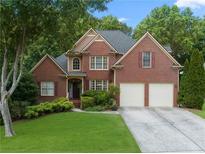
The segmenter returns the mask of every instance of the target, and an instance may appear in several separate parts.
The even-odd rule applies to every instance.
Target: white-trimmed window
[[[72,69],[75,70],[80,70],[80,59],[76,57],[74,59],[73,57],[72,64]]]
[[[54,96],[55,89],[54,88],[54,82],[53,82],[47,81],[49,82],[41,82],[41,96]]]
[[[90,59],[90,69],[93,70],[108,70],[108,57],[106,56],[91,56]]]
[[[143,52],[142,55],[142,64],[143,68],[151,68],[151,61],[152,63],[151,59],[152,61],[152,56],[151,52]]]
[[[96,90],[99,91],[104,90],[108,90],[108,80],[90,80],[90,88],[88,89],[92,90]]]

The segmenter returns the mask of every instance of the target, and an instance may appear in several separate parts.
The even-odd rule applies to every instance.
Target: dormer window
[[[73,71],[79,71],[80,69],[80,59],[76,57],[75,58],[74,57],[72,62],[73,68],[72,67]]]
[[[151,68],[151,61],[152,57],[150,56],[152,56],[151,52],[147,51],[149,52],[143,52],[142,57],[142,64],[143,68]]]

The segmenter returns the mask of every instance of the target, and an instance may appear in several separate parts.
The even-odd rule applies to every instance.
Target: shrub
[[[81,96],[81,109],[84,109],[89,107],[93,107],[95,105],[95,101],[94,97],[85,96]]]
[[[93,97],[95,100],[95,105],[104,105],[108,103],[109,103],[109,101],[110,97],[108,92],[106,91],[100,91],[88,90],[90,91],[86,91],[82,96],[86,96]]]
[[[59,97],[61,98],[58,98],[52,101],[54,103],[60,102],[64,102],[68,101],[68,99],[64,97]]]
[[[91,90],[87,91],[83,94],[82,93],[81,100],[81,108],[87,110],[93,110],[97,111],[98,107],[99,108],[101,109],[98,110],[117,110],[118,106],[117,106],[115,98],[119,93],[119,88],[113,85],[111,85],[109,89],[111,90],[109,91],[95,91]],[[94,108],[97,106],[98,106],[97,109]],[[101,106],[101,108],[100,107],[99,106]]]
[[[3,125],[3,119],[0,113],[0,125]]]
[[[105,109],[105,107],[103,106],[98,105],[98,106],[89,107],[84,110],[86,111],[104,111]]]
[[[109,103],[109,101],[110,97],[108,92],[106,91],[99,91],[95,97],[94,96],[96,103],[96,105],[105,105]]]
[[[117,96],[118,94],[119,96],[120,91],[119,87],[114,85],[115,84],[110,84],[109,87],[109,91],[108,92],[111,98],[116,98]]]
[[[88,96],[93,97],[98,94],[98,91],[93,90],[89,90],[85,92],[80,96]]]
[[[70,102],[65,98],[60,98],[58,99],[57,99],[51,102],[46,102],[38,104],[40,105],[31,106],[27,107],[27,110],[25,114],[24,113],[25,118],[33,118],[44,115],[45,114],[53,113],[56,112],[60,112],[69,111],[74,107],[72,102]]]
[[[32,104],[31,102],[21,101],[12,101],[10,98],[8,102],[9,107],[12,120],[18,120],[23,118],[26,111],[26,107]],[[1,114],[0,115],[0,125],[3,125],[3,120]]]
[[[112,103],[111,107],[109,108],[113,111],[117,111],[118,107],[115,99],[111,99]]]
[[[25,117],[29,119],[33,118],[37,118],[39,116],[38,112],[32,111],[33,110],[29,110],[25,113]]]
[[[9,107],[12,119],[13,120],[17,120],[23,118],[24,115],[26,111],[26,107],[32,104],[31,102],[21,101],[15,101],[9,100]]]
[[[21,79],[16,89],[13,94],[12,93],[11,99],[17,101],[25,101],[33,103],[33,105],[32,103],[33,106],[36,101],[38,96],[38,86],[34,80],[33,75],[31,74],[25,73],[27,74],[23,74]]]

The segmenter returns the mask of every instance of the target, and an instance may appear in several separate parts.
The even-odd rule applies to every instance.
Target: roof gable
[[[88,34],[93,32],[93,33],[97,34],[91,27],[81,38],[73,45],[76,46],[81,40],[82,42],[82,39],[86,37]]]
[[[113,48],[113,47],[108,41],[103,38],[105,37],[102,37],[99,33],[96,37],[95,35],[95,39],[94,37],[93,40],[84,47],[86,48],[83,48],[83,52],[86,51],[87,48],[92,45],[93,42],[100,40],[104,42],[115,52],[118,52],[114,49],[116,48]]]
[[[73,47],[71,50],[75,52],[75,51],[79,52],[83,51],[85,47],[93,41],[97,35],[101,35],[99,36],[103,37],[104,41],[110,45],[113,49],[115,51],[121,54],[123,54],[127,52],[129,48],[131,48],[135,43],[135,41],[130,37],[122,32],[123,31],[117,30],[93,30],[91,27],[73,46]]]
[[[37,67],[38,69],[38,65],[39,67],[43,61],[48,58],[60,69],[63,73],[67,74],[65,70],[58,64],[54,58],[47,54],[32,68],[30,72],[32,73]]]
[[[130,52],[132,52],[135,47],[140,44],[140,43],[144,38],[149,37],[160,49],[176,66],[181,67],[183,67],[170,55],[158,41],[148,32],[147,32],[131,47],[116,63],[112,66],[115,66],[121,62]]]

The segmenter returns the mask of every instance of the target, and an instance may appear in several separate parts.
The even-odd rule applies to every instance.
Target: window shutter
[[[138,58],[138,62],[139,68],[142,68],[142,52],[139,52]]]
[[[58,94],[58,82],[55,82],[54,85],[54,96],[57,96]]]
[[[155,53],[153,51],[151,55],[152,55],[152,68],[156,67],[155,66]]]

